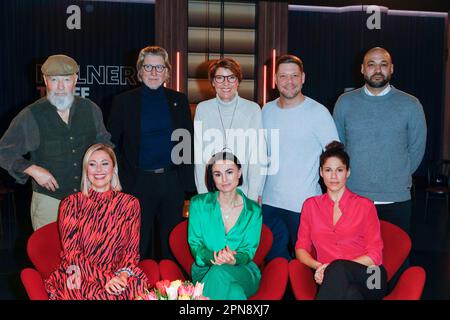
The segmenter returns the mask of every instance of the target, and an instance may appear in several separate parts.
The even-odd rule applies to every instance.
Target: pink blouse
[[[375,207],[372,201],[366,198],[353,193],[348,189],[346,189],[339,203],[339,208],[343,214],[333,227],[333,209],[334,203],[326,192],[322,195],[309,198],[304,203],[301,215],[300,225],[297,236],[296,249],[302,248],[311,254],[313,247],[317,255],[317,260],[322,263],[329,263],[337,259],[352,260],[361,256],[366,255],[370,257],[376,265],[382,265],[382,256],[383,242],[381,237],[380,224]]]

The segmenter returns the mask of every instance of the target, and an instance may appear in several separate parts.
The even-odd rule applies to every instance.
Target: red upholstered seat
[[[381,221],[381,232],[384,245],[383,252],[383,265],[387,272],[388,281],[390,281],[407,257],[411,249],[411,240],[407,233],[397,226],[385,221]],[[409,268],[403,272],[395,287],[384,299],[387,300],[416,300],[420,299],[424,286],[426,278],[425,270],[421,267],[415,266]],[[303,264],[298,260],[292,260],[289,264],[289,277],[294,295],[299,300],[311,300],[315,298],[317,291],[317,286],[313,278],[313,270]]]
[[[288,261],[283,258],[276,258],[264,265],[264,260],[272,245],[273,237],[269,228],[265,224],[262,227],[260,243],[253,260],[257,264],[261,270],[261,279],[259,289],[254,295],[249,298],[252,300],[280,300],[284,294],[288,280]],[[172,231],[169,238],[169,244],[175,258],[184,270],[184,274],[183,272],[174,261],[166,259],[160,261],[160,269],[161,279],[174,280],[178,279],[182,280],[186,280],[185,272],[191,278],[191,267],[194,261],[188,244],[187,235],[188,221],[186,220],[177,225]]]
[[[58,266],[60,262],[61,245],[58,230],[57,223],[53,222],[35,231],[28,240],[27,249],[28,256],[35,268],[26,268],[21,271],[21,279],[28,295],[31,300],[48,300],[48,295],[44,286],[44,279],[48,277]],[[157,263],[152,260],[148,259],[140,262],[139,267],[144,271],[148,278],[150,285],[154,285],[159,279],[159,268]]]

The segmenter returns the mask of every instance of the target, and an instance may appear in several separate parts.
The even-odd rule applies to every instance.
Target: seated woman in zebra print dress
[[[117,161],[113,150],[108,146],[101,144],[95,144],[88,149],[83,160],[83,168],[81,186],[82,191],[68,196],[62,201],[59,210],[58,223],[62,246],[61,263],[45,282],[45,287],[49,294],[50,299],[79,300],[89,299],[118,300],[132,299],[143,292],[147,287],[147,278],[143,271],[137,267],[139,260],[140,205],[137,199],[130,195],[120,192],[121,188],[118,176]]]

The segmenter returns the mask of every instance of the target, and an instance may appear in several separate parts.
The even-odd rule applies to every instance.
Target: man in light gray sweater
[[[276,85],[281,97],[265,104],[262,111],[264,129],[266,129],[269,161],[268,173],[262,192],[262,203],[263,221],[271,230],[273,234],[273,244],[266,258],[267,262],[276,257],[283,257],[290,260],[295,256],[295,246],[303,203],[308,198],[322,193],[319,183],[319,158],[326,145],[334,140],[338,140],[338,133],[332,117],[327,108],[311,98],[306,96],[301,92],[305,81],[305,74],[302,59],[292,55],[283,55],[276,61]]]
[[[393,72],[393,66],[391,57],[388,51],[379,47],[371,48],[365,55],[361,68],[366,83],[363,87],[341,95],[336,102],[333,115],[340,138],[345,145],[351,161],[351,175],[348,181],[348,186],[353,192],[368,197],[374,201],[377,208],[379,218],[394,223],[409,233],[410,229],[411,209],[411,177],[421,163],[425,149],[427,128],[423,109],[421,104],[417,98],[395,88],[389,83]]]

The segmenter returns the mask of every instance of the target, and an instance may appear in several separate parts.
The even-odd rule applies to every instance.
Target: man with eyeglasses
[[[327,108],[302,93],[302,89],[305,79],[302,59],[292,55],[282,55],[276,62],[276,76],[275,81],[281,97],[267,103],[263,108],[263,125],[267,132],[267,136],[269,163],[268,173],[262,194],[262,200],[263,222],[269,226],[274,236],[273,244],[267,258],[269,260],[279,256],[291,260],[293,256],[303,203],[309,197],[322,194],[319,183],[319,158],[326,145],[334,140],[338,140],[338,134],[332,117]],[[277,130],[279,139],[272,140],[271,130]]]
[[[185,192],[195,192],[192,150],[182,150],[173,154],[181,159],[172,159],[172,151],[179,141],[172,141],[173,131],[183,129],[186,134],[181,142],[189,147],[193,146],[193,124],[187,97],[182,93],[165,88],[164,84],[169,78],[171,67],[166,49],[156,46],[149,46],[142,49],[139,54],[136,67],[142,86],[119,95],[114,99],[108,127],[115,145],[118,159],[120,180],[125,191],[134,195],[139,199],[141,207],[140,259],[150,258],[157,259],[172,258],[168,242],[170,230],[182,220]],[[155,237],[159,229],[159,240]]]

